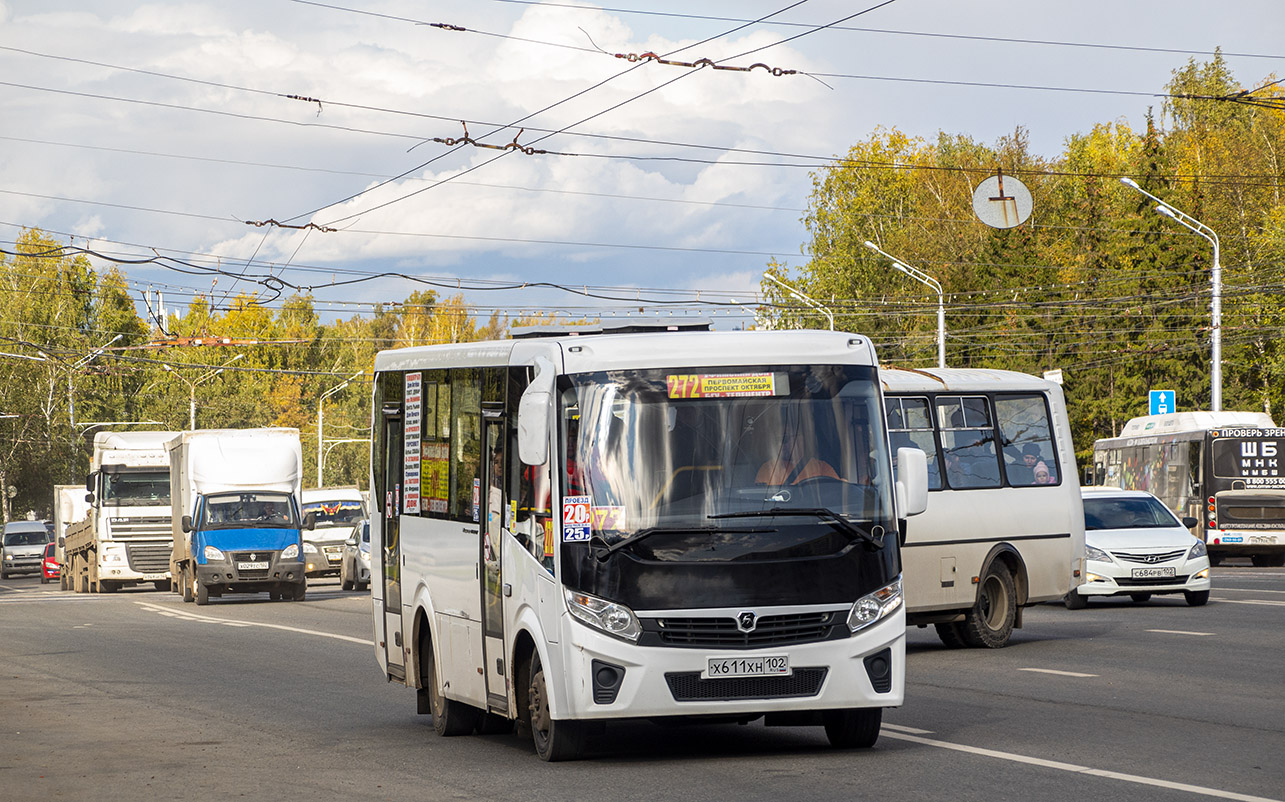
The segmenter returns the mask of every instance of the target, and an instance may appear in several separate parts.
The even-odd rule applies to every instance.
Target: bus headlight
[[[1187,559],[1192,559],[1207,556],[1207,548],[1205,542],[1200,540],[1197,540],[1188,553]]]
[[[632,611],[626,606],[567,589],[564,592],[569,611],[577,619],[607,634],[631,641],[637,641],[641,634],[641,626]]]
[[[204,557],[206,561],[221,561],[225,560],[225,554],[219,549],[211,545],[207,545],[204,549]]]
[[[299,548],[298,544],[291,544],[282,551],[280,555],[280,559],[285,560],[294,560],[298,558],[299,552]]]
[[[900,576],[891,583],[857,600],[851,609],[847,621],[850,631],[855,632],[868,626],[887,616],[900,607],[903,601],[902,580]]]

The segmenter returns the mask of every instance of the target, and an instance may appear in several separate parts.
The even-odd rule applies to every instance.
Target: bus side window
[[[1025,486],[1060,483],[1047,408],[1041,395],[995,395],[996,417],[1005,448],[1005,469],[1009,485]]]
[[[942,485],[936,444],[928,399],[923,397],[887,397],[885,401],[891,450],[894,461],[894,480],[896,471],[895,460],[898,449],[904,447],[918,448],[926,453],[927,461],[929,489],[940,489]]]
[[[946,484],[955,489],[970,489],[1000,486],[999,463],[988,401],[985,396],[937,396],[937,411],[944,457]]]

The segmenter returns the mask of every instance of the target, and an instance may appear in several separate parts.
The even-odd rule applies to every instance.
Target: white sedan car
[[[1211,587],[1210,564],[1204,542],[1191,535],[1187,524],[1196,525],[1194,520],[1180,521],[1159,499],[1147,492],[1094,487],[1082,489],[1085,519],[1086,557],[1086,580],[1066,596],[1066,608],[1077,609],[1085,607],[1089,598],[1096,596],[1129,596],[1136,602],[1145,602],[1154,594],[1183,594],[1189,606],[1199,606],[1207,603]]]

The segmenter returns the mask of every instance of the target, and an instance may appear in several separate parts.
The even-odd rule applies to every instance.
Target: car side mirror
[[[181,519],[181,528],[184,533],[190,533],[193,529],[192,519],[190,515],[183,515]]]
[[[1194,517],[1187,516],[1182,519],[1182,522],[1185,527],[1189,529],[1194,529],[1199,523],[1198,519]]]
[[[314,530],[315,528],[316,516],[314,512],[309,512],[305,514],[303,523],[306,530]]]

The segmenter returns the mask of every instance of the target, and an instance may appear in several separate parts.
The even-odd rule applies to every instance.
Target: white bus
[[[1084,552],[1084,519],[1074,451],[1063,392],[1058,384],[1017,372],[975,369],[881,370],[892,447],[914,446],[927,453],[929,492],[928,510],[908,523],[902,550],[908,623],[921,626],[933,624],[945,645],[996,648],[1007,645],[1014,627],[1021,628],[1023,607],[1063,598],[1082,578]]]
[[[903,477],[894,485],[875,355],[867,337],[833,332],[642,331],[555,335],[546,328],[514,340],[385,351],[376,356],[372,466],[372,582],[378,663],[389,678],[418,689],[418,713],[431,713],[438,734],[517,730],[531,735],[542,760],[569,759],[583,752],[610,719],[679,717],[746,722],[765,716],[768,725],[822,725],[834,746],[867,747],[878,739],[882,710],[903,702],[905,625],[897,533],[901,517],[921,511],[927,497],[924,455],[913,448],[898,453]]]

